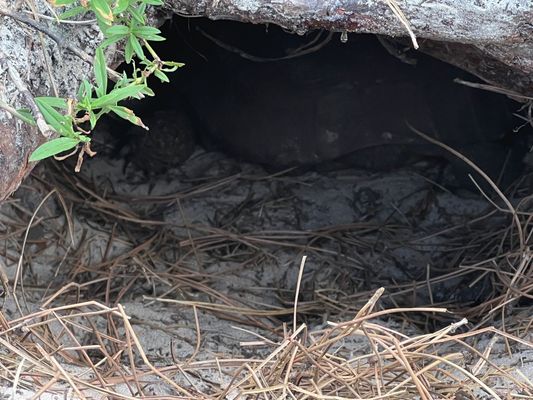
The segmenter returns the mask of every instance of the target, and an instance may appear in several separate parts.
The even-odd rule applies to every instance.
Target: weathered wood
[[[255,23],[274,23],[295,31],[303,31],[314,28],[324,28],[332,30],[373,33],[392,36],[405,36],[406,32],[387,4],[387,0],[372,0],[368,1],[354,0],[322,0],[213,0],[209,1],[185,0],[170,0],[166,3],[174,12],[186,15],[199,15],[214,19],[231,19]],[[529,0],[515,0],[502,2],[497,0],[408,0],[396,1],[416,34],[429,39],[467,43],[523,43],[532,31],[533,11],[533,3]]]
[[[533,95],[533,2],[529,0],[512,0],[503,2],[498,0],[396,0],[420,42],[421,50],[457,65],[490,82],[527,95]],[[322,0],[212,0],[208,1],[186,0],[167,0],[167,5],[175,12],[182,15],[205,16],[212,19],[228,19],[254,23],[273,23],[298,33],[303,33],[311,29],[325,29],[343,32],[371,33],[396,37],[407,36],[407,30],[393,13],[385,0]],[[420,39],[450,43],[438,46]]]
[[[44,121],[37,116],[38,127],[33,127],[13,117],[5,108],[26,108],[35,112],[35,105],[31,101],[32,97],[54,95],[55,89],[60,96],[74,96],[81,80],[88,77],[91,72],[92,54],[96,45],[103,38],[95,25],[81,25],[55,24],[48,20],[36,16],[22,3],[12,0],[0,0],[0,172],[0,201],[8,197],[19,185],[36,163],[28,163],[29,154],[41,143],[48,139],[51,133]],[[36,13],[49,15],[49,7],[44,0],[35,0],[34,4]],[[30,20],[50,33],[44,34],[23,20]],[[73,53],[79,50],[87,56],[85,61]]]

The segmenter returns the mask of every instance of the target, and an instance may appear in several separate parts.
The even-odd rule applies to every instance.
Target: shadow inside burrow
[[[171,83],[162,83],[154,77],[149,81],[157,96],[130,104],[152,130],[148,133],[115,118],[104,122],[111,135],[94,137],[97,143],[111,148],[113,155],[123,157],[137,169],[149,174],[165,174],[168,169],[181,164],[193,153],[196,145],[225,152],[243,161],[261,164],[273,172],[292,167],[326,170],[355,167],[388,172],[424,160],[436,160],[448,168],[439,178],[445,186],[478,191],[467,174],[472,174],[486,190],[487,185],[472,168],[446,150],[418,136],[413,128],[457,150],[481,168],[488,176],[505,189],[520,175],[530,139],[527,126],[516,132],[525,122],[512,114],[521,107],[504,96],[454,83],[455,78],[477,82],[476,78],[463,71],[390,40],[370,35],[350,35],[346,43],[341,42],[339,34],[317,31],[301,36],[286,32],[278,27],[175,17],[161,29],[168,40],[155,46],[161,58],[182,61],[186,65],[170,75]],[[391,46],[395,46],[396,56],[391,55]]]
[[[123,233],[139,242],[160,235],[165,250],[179,242],[196,250],[165,257],[163,264],[202,262],[207,272],[223,279],[209,283],[219,291],[229,292],[228,282],[241,294],[262,303],[258,288],[271,287],[276,293],[265,302],[290,308],[296,279],[294,261],[305,251],[314,255],[304,274],[302,300],[313,305],[300,311],[310,318],[326,313],[350,313],[375,287],[384,286],[391,292],[384,305],[447,305],[481,318],[487,299],[497,298],[505,289],[495,269],[479,278],[476,269],[483,262],[517,247],[507,214],[495,215],[484,197],[497,198],[489,183],[456,156],[417,135],[410,126],[464,154],[512,197],[526,196],[529,186],[522,162],[530,141],[527,127],[515,132],[524,122],[511,114],[521,106],[502,96],[455,84],[454,79],[476,80],[461,70],[393,43],[402,56],[394,58],[376,36],[352,34],[344,44],[338,35],[320,31],[297,37],[274,26],[256,26],[224,21],[175,18],[163,30],[169,40],[156,48],[162,58],[185,62],[185,66],[171,75],[172,82],[164,85],[151,78],[156,96],[129,104],[151,129],[148,133],[116,118],[108,118],[94,133],[96,159],[88,162],[79,180],[92,175],[97,179],[83,181],[82,186],[98,183],[97,192],[119,209],[113,217],[80,201],[78,211],[108,230],[115,218]],[[249,264],[254,266],[236,276],[222,267],[226,263]],[[154,221],[179,228],[152,229],[141,221]],[[189,257],[199,255],[195,242],[207,241],[201,262]],[[101,160],[121,160],[121,168],[104,169]],[[210,245],[212,229],[217,231],[219,243]],[[140,293],[151,293],[153,287],[143,284]],[[458,266],[477,265],[466,273]],[[276,266],[263,266],[279,257]],[[469,173],[485,193],[480,194]],[[283,253],[285,248],[295,248],[295,252]],[[115,179],[122,171],[124,180]]]

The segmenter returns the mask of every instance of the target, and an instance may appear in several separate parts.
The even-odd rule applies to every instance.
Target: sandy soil
[[[116,228],[108,219],[97,216],[89,204],[76,204],[71,210],[74,244],[56,232],[67,232],[64,209],[53,195],[38,213],[45,220],[31,229],[22,264],[25,302],[22,308],[27,313],[38,310],[44,299],[74,277],[77,282],[98,277],[98,272],[73,273],[76,269],[102,266],[105,260],[116,260],[116,270],[138,273],[139,279],[126,289],[120,300],[152,364],[167,365],[193,357],[196,362],[221,358],[259,358],[267,356],[279,342],[282,323],[292,321],[293,301],[301,259],[307,256],[301,287],[299,322],[306,322],[311,332],[325,328],[329,322],[350,320],[378,286],[388,288],[378,307],[434,305],[477,303],[487,290],[482,283],[469,289],[470,276],[459,276],[439,282],[423,281],[478,259],[479,245],[465,242],[477,225],[468,226],[469,221],[494,209],[481,195],[443,190],[434,183],[440,170],[424,163],[392,173],[372,173],[355,169],[296,172],[273,175],[256,166],[241,163],[217,153],[207,153],[199,149],[187,163],[163,176],[143,177],[122,161],[101,156],[86,162],[83,183],[96,182],[95,189],[120,209],[114,213],[120,225],[122,210],[160,224],[139,224],[137,231]],[[42,189],[54,184],[43,169],[17,193],[12,201],[0,206],[1,228],[6,237],[4,260],[11,283],[16,275],[22,235],[8,236],[15,228],[24,233],[25,224],[44,196]],[[533,352],[517,345],[509,356],[502,340],[497,342],[492,351],[492,362],[512,367],[533,381]],[[412,319],[388,318],[377,323],[413,336],[459,321],[462,316],[458,312],[437,320],[427,319],[425,329],[418,317]],[[191,302],[220,303],[223,297],[248,309],[279,310],[279,316],[226,313],[191,306]],[[157,250],[158,258],[120,259],[120,255],[162,232],[173,237]],[[171,282],[154,278],[160,272],[180,270],[202,275],[201,284],[213,291],[175,287]],[[189,377],[187,384],[208,390],[206,382],[217,385],[229,384],[230,376],[209,368]],[[8,381],[0,391],[2,399],[31,399],[35,392],[20,384],[14,396],[12,386]],[[356,353],[369,348],[365,336],[360,336],[344,341],[339,352]],[[156,380],[148,384],[146,393],[163,396],[174,394],[164,382]],[[66,385],[41,399],[75,398],[75,393]],[[12,296],[6,298],[2,311],[7,319],[17,318],[17,310]],[[473,345],[483,352],[491,335],[478,338]],[[406,286],[424,283],[417,291],[393,289],[403,282]],[[488,219],[495,225],[508,223],[496,213]],[[270,339],[273,344],[257,343],[258,335]],[[226,398],[243,398],[229,392]],[[480,391],[477,398],[491,398]],[[128,395],[127,387],[117,389]],[[494,382],[502,394],[506,390]],[[531,333],[523,338],[531,341]]]

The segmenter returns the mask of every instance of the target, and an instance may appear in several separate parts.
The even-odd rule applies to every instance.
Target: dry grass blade
[[[397,18],[406,29],[411,39],[414,48],[418,50],[419,46],[415,35],[411,28],[411,26],[408,20],[403,12],[395,0],[385,0],[385,1],[391,10]]]
[[[240,174],[218,180],[212,179],[179,193],[157,196],[139,196],[129,203],[126,197],[99,190],[97,185],[71,177],[44,192],[58,194],[56,212],[65,213],[40,241],[31,238],[27,229],[45,221],[19,203],[14,205],[21,219],[1,220],[14,226],[2,233],[6,265],[24,265],[14,280],[19,297],[22,279],[31,278],[32,262],[48,249],[56,251],[57,260],[44,259],[50,264],[69,265],[69,270],[55,270],[54,281],[42,286],[23,283],[33,308],[13,314],[9,296],[0,315],[0,378],[15,395],[29,389],[36,398],[48,392],[59,396],[69,392],[78,398],[227,400],[246,399],[386,399],[533,398],[532,378],[517,360],[514,370],[499,362],[504,342],[516,353],[533,350],[531,308],[521,300],[533,298],[532,257],[530,247],[532,216],[525,201],[508,209],[518,227],[509,227],[510,219],[495,209],[464,224],[406,237],[407,228],[397,222],[383,223],[360,222],[315,228],[240,229],[235,223],[246,210],[247,200],[231,209],[220,224],[189,223],[186,200],[242,182]],[[387,276],[371,281],[356,280],[351,293],[341,280],[378,269],[382,264],[365,263],[361,254],[377,253],[380,240],[393,247],[421,246],[430,239],[452,238],[448,251],[451,268],[440,270],[437,266],[424,264],[424,274],[400,283]],[[250,288],[219,284],[227,277],[217,269],[227,263],[245,278],[251,268],[272,262],[283,271],[293,267],[294,276],[284,288],[259,287],[252,278]],[[438,288],[460,280],[466,282],[468,293],[488,280],[490,293],[481,303],[456,305],[464,313],[460,316],[450,311],[451,301],[437,299]],[[306,281],[317,264],[331,266],[332,281],[341,285],[315,288]],[[154,354],[142,335],[152,331],[171,336],[169,355]],[[172,224],[145,211],[169,205],[177,206],[183,225]],[[213,352],[213,333],[233,339],[241,354]],[[178,320],[151,320],[143,315],[147,310],[179,315]],[[233,321],[236,327],[220,333],[207,317]],[[80,215],[90,216],[92,235],[79,234]],[[104,243],[100,254],[90,254],[90,242],[97,237]],[[279,248],[296,255],[284,264],[277,260]],[[270,291],[277,296],[262,302],[251,295]],[[487,326],[505,311],[505,325]],[[135,314],[133,301],[149,300]],[[52,207],[46,196],[36,208]],[[177,332],[188,327],[192,335],[183,337]],[[421,293],[428,293],[427,299],[410,302]],[[463,262],[466,249],[477,252]],[[464,316],[483,327],[473,329]],[[3,284],[8,284],[7,274],[0,273]],[[510,305],[516,305],[516,313],[508,313]],[[191,351],[179,354],[180,345]]]
[[[0,359],[0,365],[4,371],[11,371],[12,387],[38,385],[36,392],[53,391],[67,386],[73,389],[79,398],[89,398],[91,392],[123,399],[133,398],[143,390],[144,382],[156,378],[173,390],[174,395],[165,398],[200,399],[232,398],[237,393],[244,397],[258,395],[268,399],[283,396],[299,399],[403,399],[415,396],[427,399],[452,397],[467,383],[472,390],[486,393],[496,399],[504,398],[483,381],[494,375],[516,389],[514,393],[533,394],[533,388],[527,379],[518,380],[488,361],[491,351],[485,349],[483,356],[485,361],[468,370],[462,366],[464,354],[459,352],[441,354],[440,350],[451,344],[464,343],[465,334],[453,332],[466,322],[461,321],[435,332],[411,337],[383,325],[378,318],[397,313],[446,312],[439,308],[373,311],[383,293],[380,288],[353,319],[310,334],[304,324],[278,344],[266,341],[273,346],[271,353],[265,359],[247,360],[228,360],[220,359],[199,363],[191,359],[156,367],[148,358],[123,308],[110,308],[91,302],[54,307],[7,322],[9,327],[0,333],[0,342],[5,347]],[[223,364],[227,374],[229,365],[236,375],[231,384],[223,390],[203,392],[187,377],[191,372],[204,370],[207,365],[220,369]],[[122,324],[126,338],[112,337],[107,333],[96,330],[106,318],[113,318],[116,324]],[[507,333],[492,330],[493,338],[502,337],[523,346],[528,343]],[[130,396],[126,396],[114,390],[131,382],[139,389]],[[349,345],[354,340],[366,343],[355,356]],[[127,366],[123,361],[124,349],[128,349],[130,360],[139,360]],[[26,326],[25,340],[17,339],[18,327]],[[468,333],[469,338],[482,337],[487,329]],[[112,348],[111,343],[120,343],[114,354],[109,352]],[[72,364],[81,364],[87,366],[81,369],[73,368]],[[92,351],[91,359],[87,360],[88,350]],[[87,368],[96,373],[87,375]],[[101,355],[96,360],[94,351]],[[88,337],[80,332],[92,333]],[[465,342],[464,350],[470,351]],[[83,325],[91,329],[83,331]],[[48,334],[55,336],[46,340]],[[75,330],[68,326],[78,326]],[[379,386],[379,394],[374,392]]]
[[[361,322],[361,316],[349,322],[338,324],[322,332],[320,337],[308,340],[304,330],[282,342],[271,355],[256,367],[250,370],[247,376],[235,385],[241,395],[261,394],[270,399],[285,395],[290,390],[297,398],[336,399],[403,399],[416,397],[431,399],[438,393],[438,398],[449,398],[459,392],[467,379],[468,385],[497,399],[502,398],[478,377],[458,364],[463,362],[463,355],[459,352],[443,355],[438,354],[438,347],[426,345],[429,343],[452,343],[455,339],[450,329],[403,340],[402,335],[369,321],[377,317],[378,313],[369,312]],[[364,336],[376,343],[375,352],[369,348],[369,352],[353,358],[343,356],[350,353],[349,347],[344,344],[354,336]],[[375,367],[379,361],[380,373],[383,377],[376,379]],[[376,396],[372,391],[379,385],[382,394]],[[266,378],[258,388],[257,375]],[[275,373],[280,366],[286,366],[282,375]],[[506,372],[501,371],[501,377],[505,378]],[[456,373],[462,374],[464,378],[460,378]]]

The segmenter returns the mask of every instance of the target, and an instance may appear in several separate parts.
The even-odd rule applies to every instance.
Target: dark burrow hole
[[[485,197],[497,197],[488,182],[456,155],[416,134],[416,130],[454,149],[480,168],[511,197],[519,198],[528,195],[526,160],[532,130],[516,114],[522,105],[501,95],[457,84],[453,79],[480,82],[466,72],[410,49],[408,44],[374,36],[350,34],[344,43],[340,34],[316,31],[303,36],[288,33],[278,27],[196,19],[175,18],[163,27],[163,35],[169,39],[156,48],[161,58],[186,63],[170,77],[171,83],[162,84],[152,79],[156,97],[128,103],[150,128],[149,133],[117,119],[107,118],[94,136],[97,159],[119,160],[128,186],[127,193],[132,183],[173,180],[173,171],[187,165],[201,153],[219,153],[232,160],[232,172],[245,176],[251,164],[270,176],[284,170],[284,181],[273,182],[268,189],[236,184],[201,205],[219,209],[186,212],[205,213],[212,227],[234,233],[281,230],[317,233],[305,246],[318,247],[325,243],[333,259],[306,270],[302,300],[316,300],[317,293],[331,293],[320,285],[331,278],[337,292],[347,295],[388,283],[398,285],[400,296],[390,298],[389,305],[450,304],[474,308],[503,290],[496,273],[484,273],[477,277],[475,269],[450,280],[442,279],[464,263],[474,264],[516,246],[516,237],[501,233],[510,227],[510,217],[504,213],[495,217]],[[147,210],[146,219],[185,218],[171,195],[174,185],[157,193],[161,206]],[[279,285],[269,282],[280,291],[276,297],[291,305],[296,271],[279,269]],[[211,251],[221,261],[248,251],[240,240]],[[340,170],[362,170],[350,188]],[[400,172],[399,179],[372,181],[368,176]],[[283,217],[292,222],[267,220],[270,206]],[[410,282],[423,282],[427,277],[436,283],[411,291]],[[420,178],[414,186],[401,173],[404,169]],[[142,204],[147,197],[136,197],[134,193],[128,205]],[[263,282],[261,268],[254,272],[257,282]],[[363,231],[351,236],[350,223]],[[324,185],[313,194],[305,186]],[[360,228],[366,222],[377,224],[379,228]],[[360,246],[370,256],[358,254],[353,247]],[[329,180],[309,180],[309,176],[327,176]],[[240,198],[234,205],[223,196]],[[323,208],[333,216],[320,216]],[[367,269],[351,268],[354,263]],[[303,196],[297,205],[292,199]],[[475,317],[481,318],[481,307]]]
[[[244,161],[261,164],[272,172],[290,168],[329,170],[355,166],[370,170],[389,171],[424,160],[443,164],[443,172],[436,180],[452,190],[458,188],[478,191],[467,174],[477,175],[466,163],[442,148],[416,135],[415,129],[450,146],[471,160],[505,190],[522,174],[524,156],[528,150],[527,123],[514,115],[522,106],[504,96],[454,83],[456,78],[472,82],[480,81],[462,70],[410,49],[409,43],[394,42],[390,38],[352,34],[343,42],[341,34],[315,31],[302,36],[283,31],[280,27],[175,17],[161,29],[168,40],[156,48],[162,58],[182,62],[186,65],[170,76],[172,83],[162,84],[154,77],[151,82],[157,96],[130,105],[152,130],[148,133],[115,120],[111,121],[113,137],[105,139],[115,156],[124,156],[134,167],[148,175],[165,174],[169,168],[182,164],[190,157],[196,145],[212,150],[217,149]],[[476,179],[485,188],[484,179]]]

